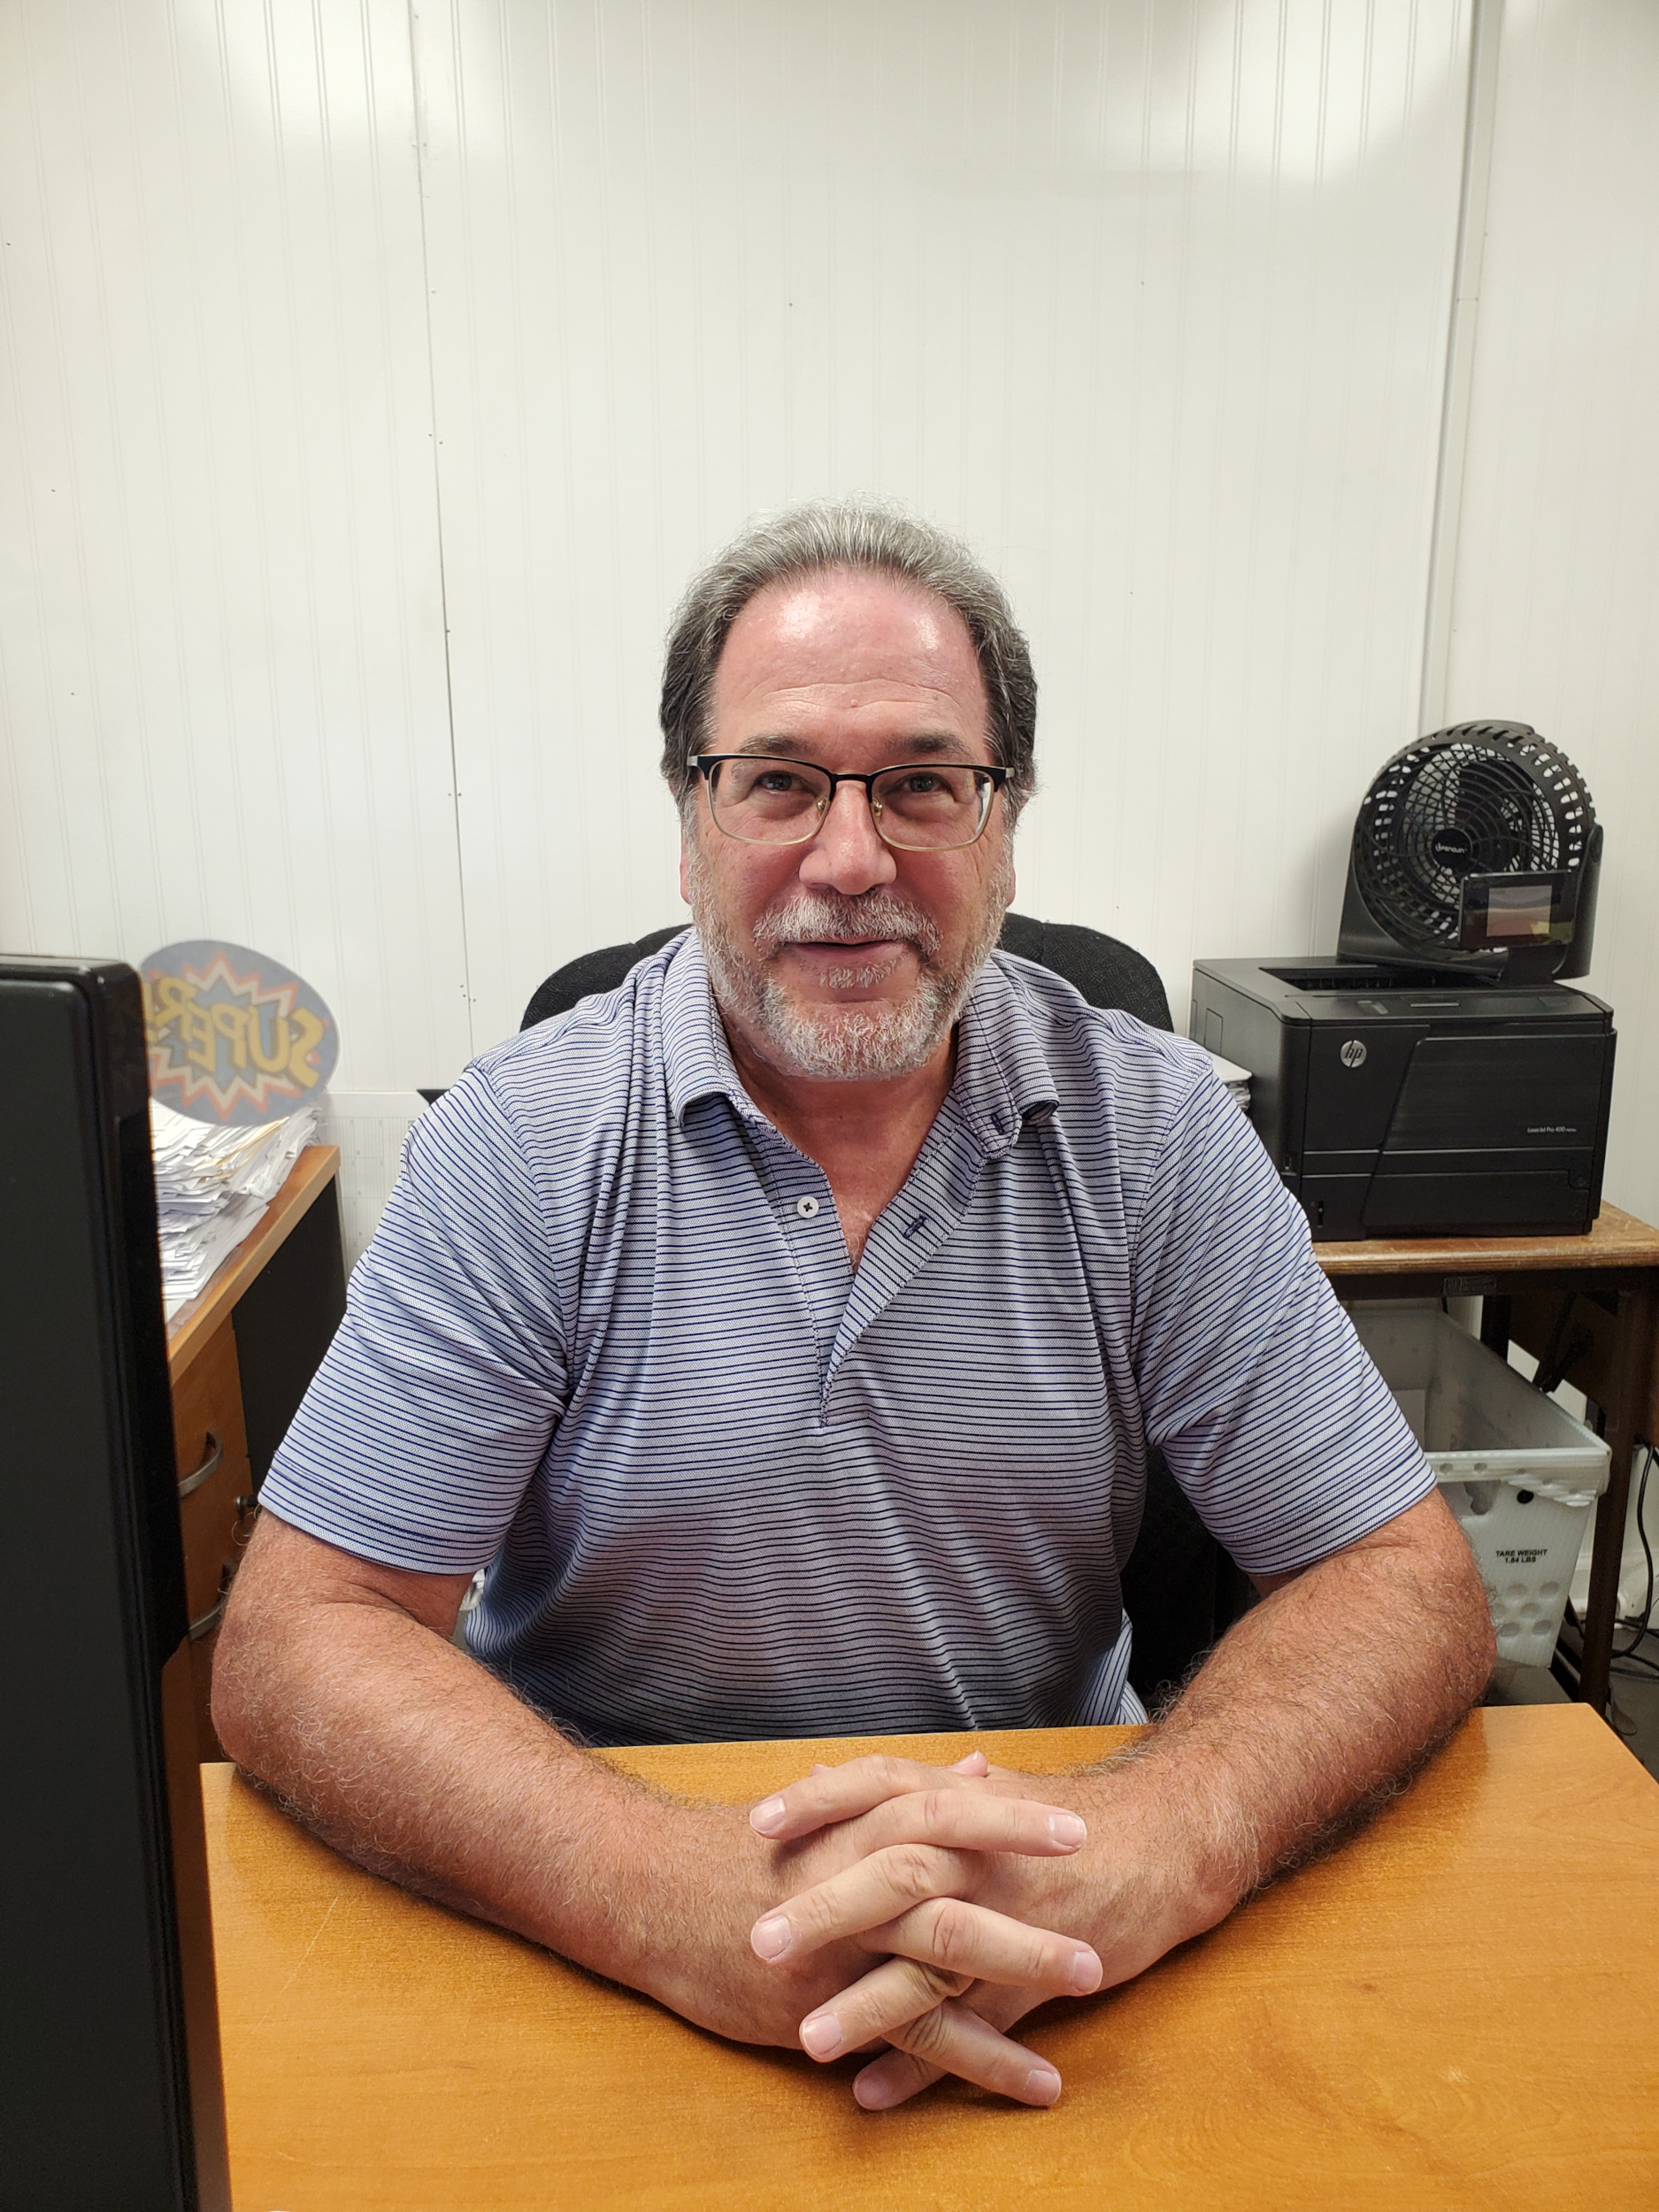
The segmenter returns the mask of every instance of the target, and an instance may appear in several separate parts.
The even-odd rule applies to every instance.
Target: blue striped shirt
[[[738,1080],[695,934],[635,967],[621,987],[486,1053],[416,1126],[380,1233],[353,1275],[348,1315],[264,1486],[263,1502],[287,1522],[369,1560],[437,1574],[489,1568],[468,1632],[475,1654],[559,1723],[594,1742],[1005,1728],[1137,1717],[1118,1572],[1138,1532],[1148,1443],[1158,1445],[1204,1521],[1246,1570],[1291,1571],[1364,1535],[1427,1494],[1432,1477],[1313,1260],[1303,1215],[1196,1048],[1097,1008],[1047,970],[994,954],[963,1013],[954,1082],[908,1178],[851,1271],[826,1177],[760,1113]]]

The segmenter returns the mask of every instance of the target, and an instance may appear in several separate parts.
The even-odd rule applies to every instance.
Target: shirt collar
[[[949,1100],[987,1153],[1006,1151],[1018,1141],[1025,1120],[1046,1121],[1057,1105],[1059,1094],[1012,963],[995,952],[973,983],[959,1026],[957,1064]],[[765,1120],[740,1082],[718,1010],[701,942],[694,928],[670,949],[663,990],[663,1037],[669,1107],[681,1125],[689,1108],[710,1096],[725,1096],[746,1119]]]
[[[1059,1090],[1044,1051],[1016,964],[1007,956],[995,951],[974,981],[959,1025],[957,1066],[950,1096],[987,1153],[1007,1151],[1018,1141],[1025,1121],[1047,1121],[1059,1102]]]
[[[738,1077],[715,1001],[700,938],[694,927],[668,949],[669,956],[663,989],[664,1054],[670,1110],[680,1125],[693,1105],[710,1096],[726,1096],[747,1119],[762,1119]]]

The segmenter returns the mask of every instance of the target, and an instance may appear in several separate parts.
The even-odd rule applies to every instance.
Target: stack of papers
[[[1248,1114],[1250,1101],[1251,1071],[1217,1054],[1210,1052],[1209,1056],[1215,1072],[1243,1111]]]
[[[185,1118],[152,1099],[150,1107],[157,1193],[165,1312],[167,1318],[200,1293],[218,1267],[256,1226],[303,1147],[313,1141],[320,1115],[314,1102],[284,1119],[250,1127],[217,1127]]]

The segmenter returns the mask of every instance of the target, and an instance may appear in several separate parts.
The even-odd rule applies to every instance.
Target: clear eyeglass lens
[[[909,766],[877,778],[872,795],[879,827],[891,843],[916,849],[948,848],[970,842],[977,836],[984,818],[990,784],[968,769],[944,765]]]
[[[805,764],[759,757],[722,762],[715,772],[710,792],[716,821],[727,834],[755,843],[802,842],[814,834],[827,809],[833,787],[827,773]],[[876,777],[871,795],[879,833],[892,845],[910,849],[941,849],[973,842],[983,825],[992,788],[989,780],[960,766],[927,764],[900,767]]]
[[[723,761],[715,771],[711,791],[715,817],[721,828],[733,836],[757,842],[790,842],[803,841],[813,833],[826,808],[833,787],[826,773],[804,764],[760,757]]]

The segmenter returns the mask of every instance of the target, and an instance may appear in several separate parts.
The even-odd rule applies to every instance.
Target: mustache
[[[757,919],[751,930],[757,949],[768,955],[786,944],[807,942],[855,943],[862,940],[893,940],[912,943],[925,960],[932,958],[940,947],[941,931],[926,912],[883,891],[849,896],[833,893],[800,892],[785,905]]]

